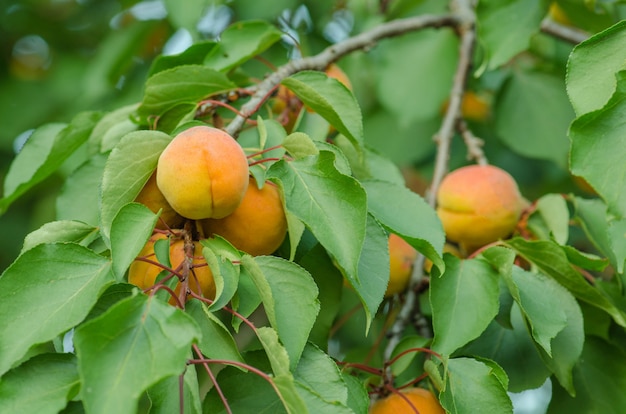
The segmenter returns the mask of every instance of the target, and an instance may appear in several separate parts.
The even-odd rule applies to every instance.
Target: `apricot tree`
[[[155,31],[119,52],[140,56],[148,38],[160,50],[181,31],[193,39],[177,54],[162,53],[151,59],[135,103],[121,100],[108,110],[86,107],[67,123],[49,122],[35,129],[13,160],[4,178],[0,214],[53,177],[61,178],[54,218],[26,236],[19,254],[0,276],[0,413],[352,413],[383,412],[512,413],[516,393],[539,388],[551,390],[547,412],[626,412],[626,299],[624,269],[626,242],[625,84],[626,28],[618,1],[555,0],[515,0],[256,2],[237,0],[221,5],[164,0],[160,25],[145,26],[127,10],[131,27]]]

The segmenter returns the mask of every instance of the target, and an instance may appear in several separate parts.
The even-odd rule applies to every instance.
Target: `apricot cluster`
[[[183,266],[188,257],[185,251],[184,239],[173,236],[169,238],[164,233],[156,233],[151,237],[138,255],[140,259],[133,262],[129,269],[128,282],[146,290],[156,284],[157,278],[162,271],[166,270],[165,274],[169,273],[164,267],[157,265],[158,261],[155,252],[155,243],[159,240],[168,240],[170,269],[179,274],[185,274]],[[195,240],[193,253],[189,258],[191,262],[188,266],[186,274],[189,289],[198,295],[214,300],[216,290],[213,275],[202,254],[202,245]],[[177,281],[175,291],[177,297],[180,293],[181,283]],[[174,304],[176,300],[172,299],[169,303]]]
[[[164,233],[169,233],[171,272],[180,278],[189,277],[188,284],[189,289],[210,299],[215,296],[215,285],[211,271],[203,257],[201,245],[197,239],[217,235],[226,239],[238,249],[253,255],[265,255],[273,253],[284,240],[287,230],[287,222],[278,186],[270,181],[259,186],[249,174],[248,160],[241,146],[227,132],[208,126],[195,126],[184,131],[175,136],[159,157],[156,171],[147,182],[135,200],[144,204],[154,212],[161,211],[160,221],[156,227],[168,232],[157,232],[150,238],[129,270],[129,282],[147,290],[156,283],[158,275],[166,268],[154,257],[154,245],[157,240],[168,238]],[[180,228],[186,220],[196,220],[193,236],[194,252],[186,252],[182,234],[190,234],[189,230],[182,231],[173,229]],[[180,268],[186,268],[187,272],[179,273]]]
[[[444,178],[437,193],[437,212],[442,224],[448,240],[457,243],[467,252],[473,251],[480,247],[506,237],[512,233],[527,202],[520,193],[517,184],[511,175],[497,167],[489,165],[471,165],[454,170]]]

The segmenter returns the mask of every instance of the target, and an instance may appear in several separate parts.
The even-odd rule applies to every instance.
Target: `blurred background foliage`
[[[4,177],[15,154],[34,128],[48,122],[68,122],[76,113],[87,110],[111,110],[141,100],[142,89],[153,59],[160,54],[177,54],[197,40],[215,39],[228,24],[243,19],[266,19],[285,32],[281,43],[264,54],[264,60],[276,65],[301,56],[314,54],[327,46],[393,18],[446,11],[447,2],[439,0],[271,0],[212,0],[0,0],[0,180]],[[468,102],[465,114],[474,134],[485,140],[485,151],[490,162],[508,169],[520,183],[523,193],[530,200],[549,192],[584,192],[575,184],[567,170],[567,128],[574,116],[564,88],[565,63],[573,45],[543,34],[533,35],[528,49],[498,68],[484,67],[479,46],[473,75],[468,84],[475,103]],[[427,30],[382,42],[370,50],[351,54],[339,62],[350,78],[362,108],[366,143],[402,166],[410,188],[422,193],[429,181],[436,146],[432,138],[440,125],[457,60],[457,38],[449,30]],[[56,218],[55,200],[65,176],[75,168],[70,159],[62,169],[13,205],[0,219],[0,272],[19,254],[25,234]],[[593,13],[594,19],[587,17],[576,24],[593,32],[608,26],[620,17],[612,13]],[[467,163],[465,145],[457,138],[451,152],[451,168]],[[583,1],[565,0],[561,2],[573,17],[579,16]],[[270,69],[259,62],[246,68],[261,77]]]

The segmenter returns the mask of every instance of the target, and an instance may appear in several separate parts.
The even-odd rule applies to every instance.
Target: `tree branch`
[[[545,33],[574,44],[577,44],[582,42],[589,38],[589,34],[579,29],[563,25],[556,22],[548,17],[543,20],[541,24],[541,31]]]
[[[240,114],[235,117],[227,127],[225,131],[234,137],[238,135],[245,123],[246,119],[256,112],[258,108],[276,86],[285,78],[295,73],[305,70],[323,70],[330,64],[350,53],[359,50],[366,50],[372,48],[379,40],[397,36],[426,28],[438,28],[448,26],[455,26],[459,24],[456,16],[452,14],[446,15],[423,15],[415,17],[395,20],[381,25],[328,47],[316,55],[292,61],[280,67],[274,72],[257,85],[257,90],[248,102],[241,107]]]
[[[431,207],[435,208],[437,191],[442,180],[448,170],[448,161],[451,142],[455,132],[458,121],[462,119],[461,106],[468,74],[471,68],[473,51],[476,38],[475,26],[476,18],[472,0],[454,0],[451,5],[457,22],[457,28],[460,37],[459,54],[459,59],[451,90],[449,104],[447,108],[439,131],[435,134],[434,139],[437,143],[437,151],[432,182],[430,187],[426,194],[426,200]],[[389,339],[384,354],[384,359],[389,360],[393,351],[399,342],[403,332],[414,314],[417,303],[417,288],[423,280],[423,274],[424,256],[420,254],[415,261],[405,301],[394,324],[389,332]]]

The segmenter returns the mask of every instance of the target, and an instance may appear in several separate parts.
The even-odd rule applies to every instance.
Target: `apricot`
[[[473,91],[466,91],[463,96],[461,103],[461,113],[464,118],[471,121],[480,122],[484,122],[489,119],[491,112],[490,103],[484,96]],[[442,116],[448,108],[449,101],[446,101],[441,108]]]
[[[442,181],[437,194],[437,212],[442,224],[448,240],[457,243],[469,253],[477,248],[505,237],[512,233],[527,201],[520,194],[517,184],[511,175],[497,167],[489,165],[472,165],[457,169],[448,174]]]
[[[247,189],[249,172],[247,158],[241,146],[227,132],[208,126],[195,126],[180,133],[171,141],[159,157],[157,168],[157,186],[173,209],[182,216],[191,219],[221,218],[230,214],[239,206]]]
[[[278,188],[274,183],[267,181],[260,190],[254,178],[250,177],[250,181],[245,195],[239,207],[231,214],[225,218],[201,220],[201,224],[206,236],[219,235],[226,239],[238,249],[254,256],[271,254],[280,246],[286,236],[287,228],[287,223],[282,201]]]
[[[192,262],[193,266],[188,277],[188,286],[191,291],[210,299],[214,299],[216,291],[215,284],[212,273],[203,256],[202,251],[202,247],[199,242],[194,241],[194,250]],[[164,269],[154,264],[139,260],[135,260],[129,268],[128,281],[142,289],[147,289],[154,285],[159,274]],[[169,248],[171,268],[175,270],[182,264],[186,257],[184,249],[184,240],[180,239],[171,239]],[[158,239],[167,239],[166,235],[158,233],[150,238],[137,257],[142,257],[156,262],[157,260],[154,250],[154,245]],[[181,284],[177,282],[175,292],[178,296]],[[171,299],[170,303],[174,304],[175,300]]]
[[[394,393],[382,399],[377,400],[370,408],[369,414],[408,414],[412,413],[427,414],[445,414],[445,411],[433,393],[425,389],[417,387],[399,391],[404,396]],[[407,402],[403,396],[407,398],[411,403]]]
[[[352,90],[352,85],[347,75],[337,64],[331,63],[325,70],[326,75],[332,78],[336,79],[340,82],[350,90]]]
[[[156,173],[153,173],[140,192],[135,199],[135,202],[143,204],[156,214],[161,209],[161,214],[155,227],[159,229],[173,228],[178,227],[183,223],[184,218],[177,213],[169,204],[159,189],[156,183]]]
[[[390,234],[388,243],[389,247],[390,269],[389,282],[384,296],[389,297],[402,292],[408,287],[412,271],[413,264],[417,256],[417,251],[403,239],[394,233]]]

